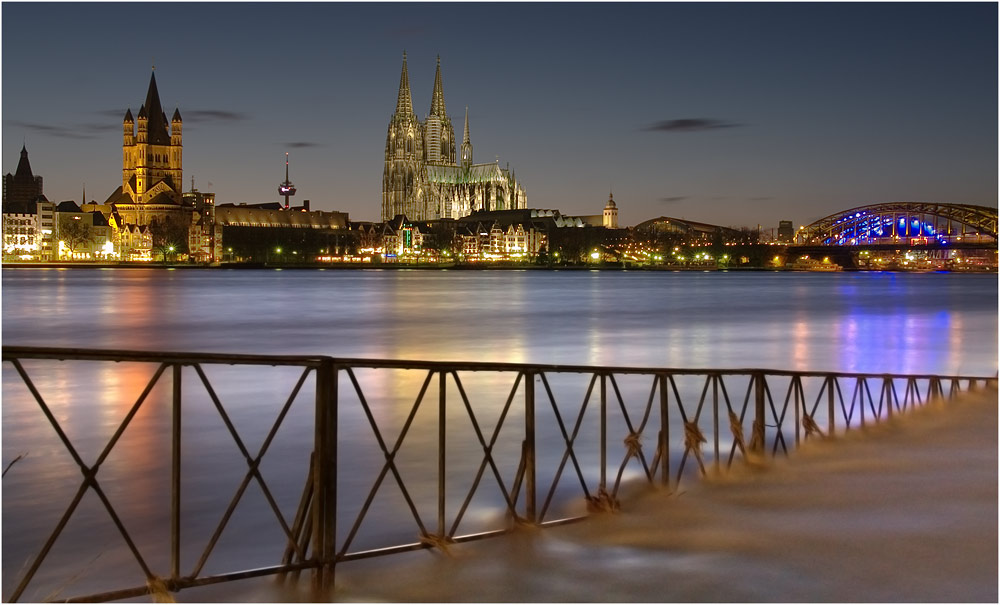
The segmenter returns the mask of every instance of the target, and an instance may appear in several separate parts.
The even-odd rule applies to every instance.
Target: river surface
[[[332,355],[336,357],[715,369],[726,368],[993,376],[997,371],[997,275],[850,273],[526,271],[41,269],[16,268],[2,271],[2,344],[189,352]],[[351,529],[370,490],[380,486],[349,550],[390,546],[400,530],[412,540],[418,533],[407,497],[430,534],[436,529],[437,459],[437,390],[432,383],[427,404],[412,412],[426,372],[358,370],[358,378],[380,432],[376,435],[356,396],[341,398],[340,431],[342,467],[337,487],[349,504],[342,505],[339,540]],[[241,441],[234,440],[196,374],[185,369],[184,389],[201,388],[185,405],[181,535],[199,543],[182,547],[182,575],[192,569],[248,470],[240,445],[256,456],[301,373],[298,369],[217,366],[204,370]],[[3,466],[25,453],[3,479],[3,599],[7,597],[82,485],[81,472],[10,363],[3,364]],[[170,375],[156,384],[97,473],[101,488],[149,566],[162,575],[169,569]],[[268,491],[252,479],[202,573],[276,564],[273,546],[283,535],[267,501],[270,496],[290,524],[304,486],[312,435],[311,381],[306,382],[271,443],[261,467]],[[154,374],[155,366],[140,364],[25,362],[27,373],[85,464],[95,461]],[[100,498],[88,489],[25,595],[29,601],[142,584],[142,575]],[[466,495],[452,486],[471,483],[485,455],[454,386],[448,386],[448,511],[458,510]],[[517,405],[502,413],[514,376],[463,375],[464,386],[486,440],[497,425],[521,427],[524,411]],[[462,531],[487,526],[503,496],[488,466],[481,481],[494,487],[471,500]],[[516,471],[522,431],[498,438],[493,456],[508,488]],[[385,460],[377,436],[391,446],[406,429],[395,465],[378,484]],[[562,385],[552,376],[554,390],[568,389],[576,407],[562,410],[571,425],[588,385]],[[623,397],[645,400],[650,383],[621,378]],[[540,422],[539,438],[564,444],[554,422]],[[579,454],[583,474],[595,474],[596,457]],[[582,422],[580,442],[593,426]],[[267,536],[272,549],[257,542]]]

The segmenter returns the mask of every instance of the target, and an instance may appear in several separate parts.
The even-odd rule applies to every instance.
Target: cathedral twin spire
[[[401,114],[405,115],[412,114],[413,110],[410,89],[407,66],[406,54],[404,50],[403,55],[403,61],[396,110],[395,112],[397,115]]]
[[[413,107],[408,73],[406,52],[404,50],[402,67],[396,109],[395,114],[413,114]],[[447,117],[446,107],[444,97],[440,61],[440,57],[438,55],[431,107],[429,116]]]
[[[443,118],[447,116],[445,105],[441,73],[440,56],[438,55],[437,60],[437,64],[430,113],[430,115],[438,116]]]
[[[422,142],[422,150],[413,149],[404,153],[415,153],[425,160],[434,163],[456,165],[454,132],[447,111],[444,95],[440,56],[436,57],[436,69],[430,109],[426,121],[421,122],[414,112],[408,72],[407,56],[404,50],[396,108],[392,121],[393,124],[415,124],[417,129],[417,138]],[[467,148],[471,158],[471,145],[468,140],[468,116],[466,115],[465,143],[463,150]],[[399,131],[398,135],[405,131]]]

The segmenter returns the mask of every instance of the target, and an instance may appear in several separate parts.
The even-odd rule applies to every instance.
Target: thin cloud
[[[757,197],[751,197],[747,199],[750,201],[768,201],[774,199],[774,197],[772,196],[761,196]]]
[[[669,132],[696,132],[714,130],[742,126],[741,124],[710,118],[681,118],[683,119],[664,120],[647,126],[644,130],[648,131]]]
[[[224,110],[191,110],[182,112],[182,118],[186,121],[198,123],[198,122],[219,121],[240,121],[248,119],[248,115],[243,113]]]
[[[67,126],[16,121],[7,121],[8,124],[21,127],[35,133],[59,138],[74,139],[91,139],[96,138],[103,132],[110,130],[107,124],[83,124],[75,126]]]
[[[319,147],[322,145],[320,143],[308,141],[296,141],[294,142],[288,142],[283,144],[284,147],[295,149],[310,148],[315,147]]]
[[[94,112],[95,114],[103,117],[123,119],[126,114],[126,110],[116,109],[107,109],[105,110],[98,110]]]
[[[187,122],[198,123],[212,121],[239,121],[249,119],[248,115],[243,113],[225,110],[201,109],[203,110],[187,110],[181,111],[182,119]],[[125,110],[119,109],[106,109],[93,112],[100,116],[111,118],[123,119],[125,115]],[[137,116],[138,110],[133,113],[133,117]],[[168,112],[168,118],[172,115]]]
[[[688,199],[688,196],[671,196],[669,197],[665,197],[659,198],[658,202],[665,203],[673,203],[682,201]]]

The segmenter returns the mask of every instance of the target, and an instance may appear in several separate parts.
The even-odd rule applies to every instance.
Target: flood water
[[[848,273],[841,274],[548,271],[394,271],[82,269],[17,269],[2,271],[3,344],[66,347],[224,353],[313,354],[360,358],[716,369],[730,368],[993,376],[997,371],[997,279],[995,275]],[[436,530],[438,418],[436,384],[429,387],[428,404],[412,410],[427,372],[358,370],[357,377],[379,431],[374,431],[355,392],[340,401],[339,542],[354,525],[369,493],[376,493],[349,550],[381,547],[416,538],[421,523],[430,534]],[[248,470],[240,445],[256,456],[302,372],[299,368],[206,366],[206,376],[241,440],[236,442],[196,374],[185,368],[182,384],[193,392],[183,408],[182,575],[194,568]],[[3,364],[3,465],[24,454],[3,479],[3,596],[5,600],[72,500],[82,482],[81,471],[10,363]],[[158,381],[102,465],[97,480],[149,567],[164,575],[169,568],[170,375]],[[215,573],[275,564],[283,549],[282,531],[270,509],[269,496],[290,524],[302,495],[313,434],[311,376],[279,426],[260,467],[267,491],[252,479],[201,573]],[[23,366],[85,465],[93,464],[153,376],[155,364],[28,362]],[[35,600],[144,584],[142,574],[96,493],[88,489],[22,600]],[[521,447],[523,411],[517,404],[502,414],[514,375],[461,375],[472,413],[465,409],[453,383],[447,387],[448,515],[460,509],[484,457],[475,429],[498,436],[493,454],[505,488],[511,489]],[[461,531],[490,527],[504,498],[489,466],[481,482],[492,487],[470,498]],[[576,404],[561,410],[571,425],[588,384],[553,375],[553,389]],[[641,415],[650,381],[620,379],[634,418]],[[390,449],[405,429],[394,470],[376,482],[386,462],[377,437]],[[556,422],[539,419],[539,438],[563,446]],[[598,473],[596,454],[581,453],[579,463],[588,479]],[[559,485],[554,502],[570,503],[573,486]],[[596,432],[589,420],[582,424],[580,443]],[[557,447],[549,455],[556,463],[564,450]]]

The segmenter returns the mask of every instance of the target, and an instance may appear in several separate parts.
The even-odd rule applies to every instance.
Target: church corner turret
[[[462,167],[468,168],[471,166],[473,159],[473,149],[470,138],[469,121],[469,113],[467,105],[465,111],[465,116],[463,136],[463,142],[461,148]]]

